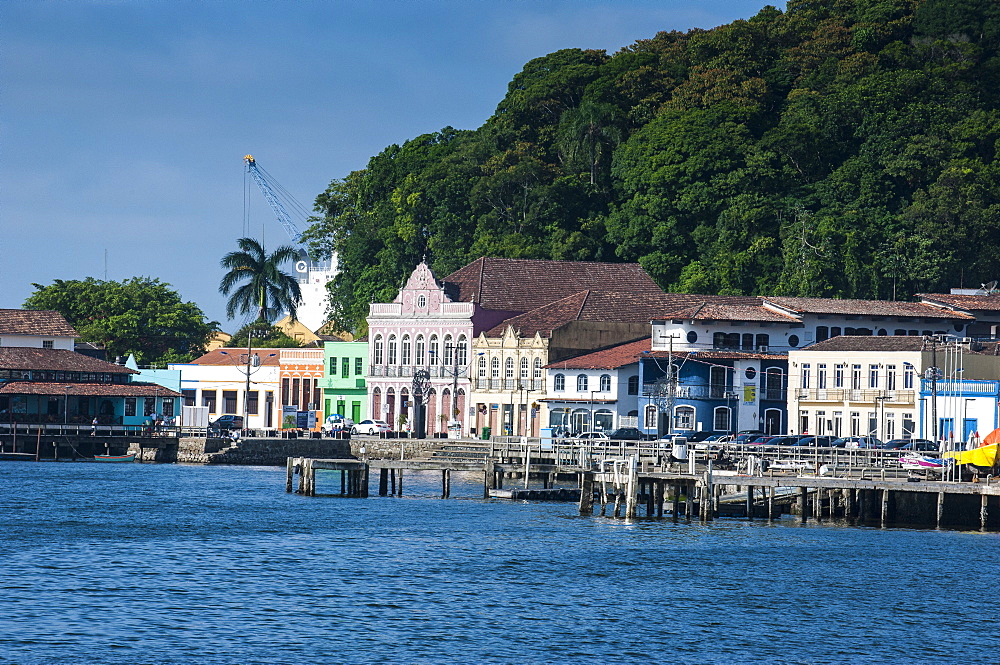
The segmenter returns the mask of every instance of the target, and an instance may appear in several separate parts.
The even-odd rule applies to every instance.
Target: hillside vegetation
[[[344,329],[363,329],[369,301],[388,301],[424,255],[439,276],[482,256],[640,262],[666,290],[701,293],[910,299],[912,293],[980,283],[1000,277],[994,263],[1000,254],[1000,182],[996,158],[1000,128],[1000,3],[993,0],[789,0],[785,12],[766,6],[754,17],[710,30],[663,32],[610,54],[596,50],[562,50],[531,61],[511,81],[493,116],[478,130],[445,129],[384,149],[365,168],[333,182],[316,200],[318,216],[306,235],[315,253],[339,252],[341,273],[330,287],[335,317]]]

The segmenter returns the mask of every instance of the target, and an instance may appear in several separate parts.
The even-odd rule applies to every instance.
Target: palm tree
[[[261,243],[251,238],[239,238],[237,243],[241,250],[227,253],[220,262],[222,267],[230,270],[221,280],[219,290],[224,295],[232,293],[227,302],[226,313],[231,320],[238,314],[246,314],[257,311],[257,322],[272,323],[280,311],[287,310],[294,321],[296,310],[301,301],[301,293],[297,280],[280,269],[281,264],[298,258],[298,250],[288,244],[280,247],[268,256]]]

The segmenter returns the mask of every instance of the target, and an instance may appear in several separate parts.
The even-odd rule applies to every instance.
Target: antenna
[[[982,285],[981,286],[986,295],[990,295],[994,293],[996,289],[998,282],[997,280],[994,280]]]

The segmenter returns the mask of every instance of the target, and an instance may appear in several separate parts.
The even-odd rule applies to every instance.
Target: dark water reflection
[[[482,501],[479,477],[453,478],[451,501],[438,500],[438,475],[407,474],[403,498],[338,499],[284,494],[284,469],[129,465],[0,463],[0,663],[34,663],[633,662],[727,663],[958,662],[997,662],[992,624],[997,613],[996,534],[898,530],[720,520],[708,526],[577,517],[571,504],[520,504]],[[333,475],[320,479],[320,490],[340,485]]]

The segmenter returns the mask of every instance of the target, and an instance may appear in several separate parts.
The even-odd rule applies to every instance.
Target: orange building
[[[319,430],[322,423],[322,384],[324,376],[324,350],[320,348],[289,348],[280,350],[279,361],[280,400],[283,413],[289,411],[284,407],[295,407],[295,411],[311,411],[316,413],[316,421],[314,430]],[[289,422],[283,415],[281,428],[293,428],[297,425]]]

